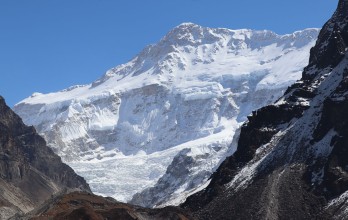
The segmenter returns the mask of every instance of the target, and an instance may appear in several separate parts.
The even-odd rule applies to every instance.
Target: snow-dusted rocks
[[[23,119],[26,124],[33,125],[44,136],[49,145],[53,149],[80,174],[86,178],[94,192],[124,201],[131,199],[134,194],[150,187],[156,187],[144,192],[141,197],[137,196],[135,203],[150,206],[165,204],[168,200],[182,202],[187,194],[203,184],[225,157],[233,152],[235,147],[231,144],[236,130],[251,111],[274,101],[281,96],[287,87],[301,77],[302,68],[308,63],[309,51],[318,36],[318,29],[308,29],[287,35],[278,35],[270,31],[234,30],[219,28],[207,28],[191,23],[184,23],[175,28],[156,44],[147,47],[129,62],[118,66],[106,72],[104,76],[89,85],[75,86],[55,93],[45,94],[36,93],[16,105],[14,109]],[[185,172],[177,173],[173,160],[178,161],[190,161]],[[156,190],[161,190],[161,196],[155,199],[149,199]],[[173,184],[173,177],[178,180]]]

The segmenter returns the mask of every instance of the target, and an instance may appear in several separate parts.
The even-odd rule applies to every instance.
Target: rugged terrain
[[[348,108],[348,0],[340,0],[336,11],[333,16],[324,26],[319,35],[315,47],[311,49],[309,64],[303,71],[302,78],[288,89],[283,97],[273,104],[254,111],[242,127],[236,152],[225,160],[213,175],[210,183],[205,189],[190,197],[182,206],[193,212],[198,219],[348,219],[348,144],[348,119],[346,115]]]
[[[25,216],[19,217],[23,220],[27,219],[38,220],[44,220],[48,219],[57,220],[75,220],[79,219],[98,220],[112,219],[115,220],[185,220],[193,219],[192,217],[179,208],[175,207],[168,207],[161,209],[148,209],[137,207],[122,203],[120,203],[111,198],[105,198],[88,193],[82,192],[74,192],[56,197],[44,205],[29,213]]]
[[[130,200],[135,193],[132,203],[150,207],[154,206],[180,203],[188,196],[206,185],[208,178],[226,156],[232,154],[236,148],[236,144],[231,144],[235,136],[235,143],[238,138],[238,129],[252,110],[273,102],[280,97],[289,85],[299,79],[304,66],[308,64],[309,49],[314,45],[319,29],[308,29],[285,35],[278,35],[270,31],[232,30],[221,28],[208,28],[190,23],[184,23],[175,28],[156,44],[149,46],[129,62],[111,69],[100,79],[88,85],[75,86],[56,93],[44,94],[36,93],[16,105],[14,109],[23,119],[26,124],[33,125],[47,141],[49,146],[82,176],[86,178],[94,192],[124,201]]]
[[[22,121],[6,104],[3,98],[0,96],[0,192],[0,219],[6,219],[17,213],[26,213],[39,205],[56,194],[68,190],[76,190],[90,192],[89,186],[83,178],[79,176],[68,166],[62,162],[60,157],[55,154],[46,144],[45,140],[37,134],[35,128],[26,126]]]

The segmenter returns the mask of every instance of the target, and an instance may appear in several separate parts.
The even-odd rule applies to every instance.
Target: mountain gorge
[[[84,179],[76,174],[72,169],[61,161],[60,157],[55,154],[46,144],[43,138],[37,134],[35,128],[26,126],[22,121],[6,104],[3,98],[0,96],[0,189],[0,219],[6,219],[16,214],[27,213],[43,203],[54,195],[68,190],[72,191],[76,190],[90,192],[90,188]]]
[[[340,0],[336,11],[332,17],[324,26],[320,33],[315,47],[311,49],[309,64],[302,73],[302,79],[293,84],[278,101],[273,104],[254,111],[242,127],[236,152],[225,160],[213,175],[210,184],[203,190],[187,199],[182,206],[195,213],[195,217],[199,219],[347,219],[348,210],[347,205],[347,129],[348,122],[345,116],[347,108],[348,46],[348,0]]]
[[[309,50],[314,45],[319,29],[308,29],[285,35],[278,35],[270,31],[232,30],[221,28],[208,28],[190,23],[184,23],[175,28],[156,44],[147,47],[129,62],[111,69],[102,77],[89,85],[74,86],[56,93],[44,94],[36,93],[16,105],[14,109],[23,119],[26,124],[33,125],[45,139],[50,147],[79,174],[85,177],[94,192],[106,196],[111,196],[120,201],[130,201],[135,204],[150,207],[180,204],[189,195],[207,185],[210,176],[225,158],[236,150],[240,126],[252,111],[277,100],[284,92],[288,86],[300,78],[303,67],[308,63]]]

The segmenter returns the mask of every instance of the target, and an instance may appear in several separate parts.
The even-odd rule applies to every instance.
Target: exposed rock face
[[[70,220],[82,219],[95,220],[113,219],[114,220],[182,220],[194,219],[192,217],[179,208],[175,207],[167,207],[163,209],[147,209],[117,202],[111,198],[105,198],[87,193],[74,192],[69,194],[63,195],[51,200],[51,201],[40,208],[20,218],[23,219],[44,220],[48,219],[59,220],[61,219]]]
[[[338,9],[333,16],[324,26],[318,37],[318,40],[315,47],[311,49],[311,54],[310,58],[309,65],[304,73],[303,78],[305,79],[309,77],[308,72],[309,69],[315,66],[319,68],[323,69],[327,67],[336,67],[345,55],[348,42],[347,21],[347,17],[346,12],[348,9],[347,3],[344,1],[339,1]]]
[[[348,38],[348,0],[340,0],[337,10],[331,19],[326,23],[322,29],[315,47],[311,50],[310,63],[304,70],[302,79],[289,88],[284,96],[274,104],[253,112],[248,122],[243,125],[237,149],[233,156],[227,158],[213,175],[209,186],[204,190],[188,198],[182,206],[194,212],[196,217],[200,219],[347,219],[348,209],[348,119],[347,115],[348,109],[348,58],[347,54]]]
[[[192,194],[197,191],[196,186],[210,177],[211,173],[209,169],[204,168],[208,162],[209,165],[212,156],[207,153],[199,155],[192,155],[190,149],[184,149],[175,156],[172,162],[168,167],[166,172],[158,181],[154,187],[147,188],[143,192],[135,194],[130,202],[130,203],[146,207],[150,207],[154,205],[157,207],[162,207],[170,205],[175,205],[184,202],[188,195]],[[197,167],[202,167],[199,169],[195,168]]]
[[[54,194],[66,189],[74,189],[90,191],[89,187],[85,180],[79,176],[68,166],[61,161],[60,157],[55,154],[46,144],[43,138],[38,135],[33,127],[29,127],[23,124],[22,120],[7,106],[3,98],[0,96],[0,189],[0,215],[1,219],[5,219],[17,212],[27,212],[51,197]]]

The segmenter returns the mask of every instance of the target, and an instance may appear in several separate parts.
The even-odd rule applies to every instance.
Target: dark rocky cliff
[[[237,150],[234,155],[226,159],[213,175],[209,186],[204,190],[188,198],[182,207],[193,212],[197,218],[202,219],[348,219],[348,166],[348,97],[348,0],[340,0],[336,11],[330,20],[326,23],[322,29],[315,47],[311,51],[309,64],[304,70],[302,79],[289,88],[281,99],[273,105],[267,106],[256,111],[250,116],[242,128]]]
[[[67,189],[80,190],[89,192],[90,190],[88,185],[84,179],[76,174],[72,169],[61,161],[60,157],[55,154],[46,144],[43,138],[37,134],[34,128],[26,126],[22,121],[6,104],[3,98],[0,96],[0,192],[0,218],[4,219],[16,212],[27,212],[51,197],[54,194]]]

